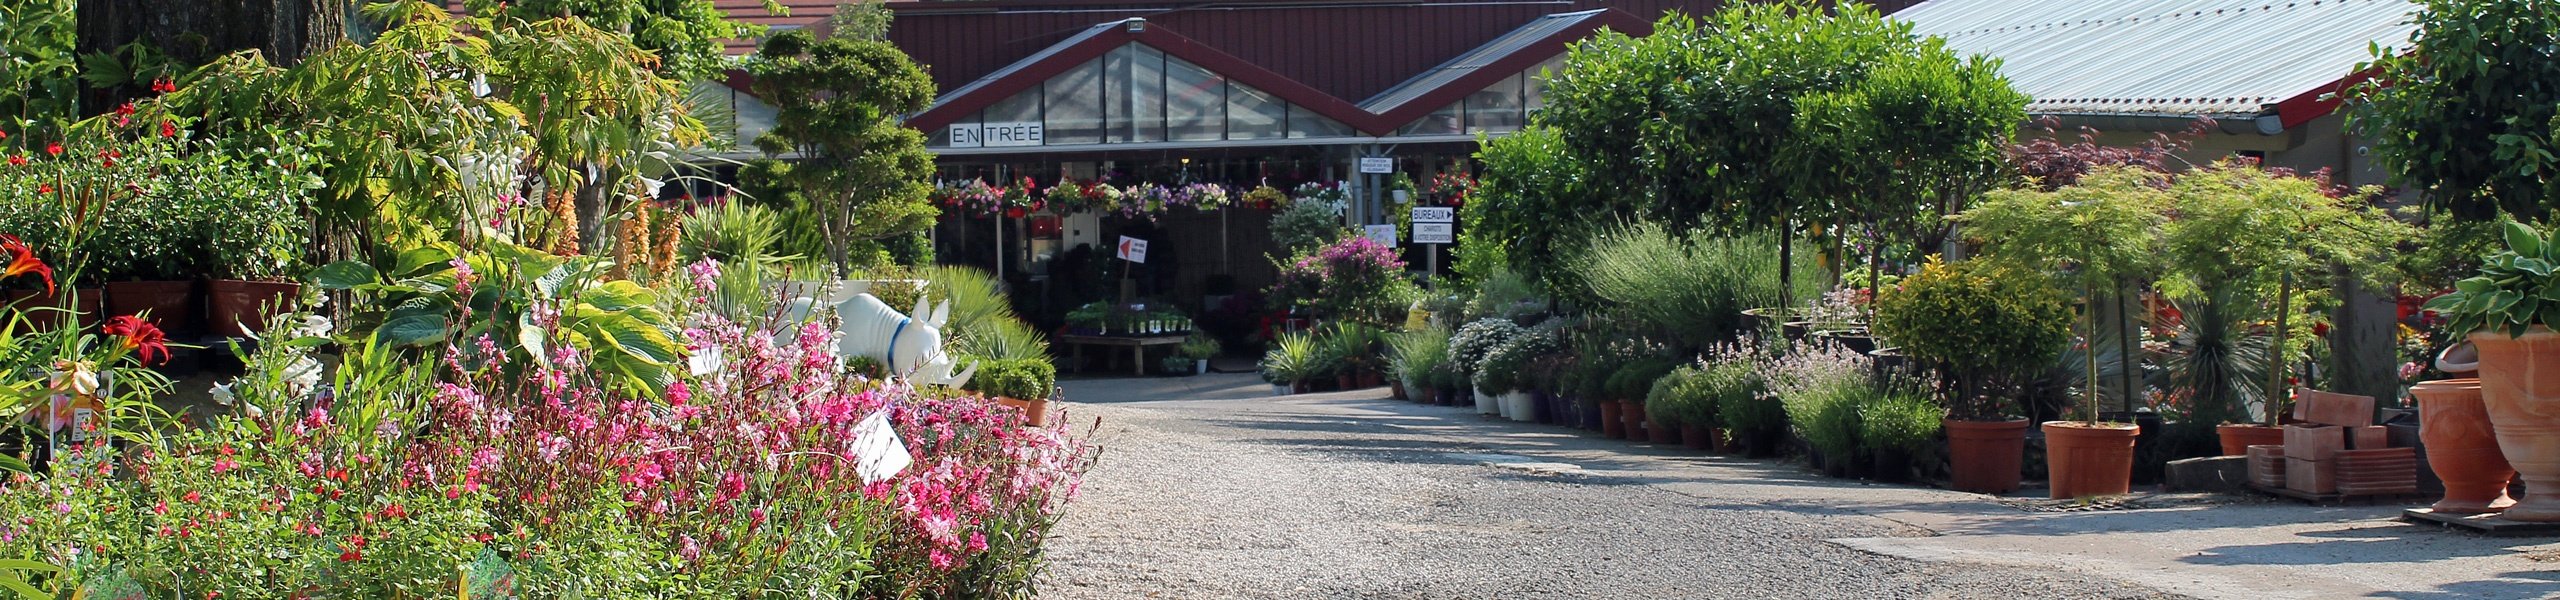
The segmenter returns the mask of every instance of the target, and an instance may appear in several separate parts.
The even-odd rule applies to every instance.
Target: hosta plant
[[[2444,316],[2444,329],[2451,332],[2500,331],[2516,337],[2530,327],[2560,322],[2560,273],[2560,236],[2545,235],[2522,223],[2508,222],[2504,232],[2506,250],[2485,257],[2475,276],[2456,281],[2454,291],[2427,301],[2424,308]]]

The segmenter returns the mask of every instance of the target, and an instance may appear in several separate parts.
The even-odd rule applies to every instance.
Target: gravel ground
[[[1072,423],[1102,422],[1095,439],[1106,451],[1052,539],[1043,596],[1063,598],[2158,598],[2175,597],[2097,577],[2043,570],[1930,564],[1861,552],[1823,541],[1836,538],[1931,535],[1927,531],[1813,502],[1770,502],[1764,493],[1692,484],[1674,491],[1648,478],[1490,464],[1463,454],[1512,451],[1480,443],[1487,431],[1563,437],[1561,428],[1494,422],[1454,408],[1421,407],[1376,399],[1377,393],[1260,397],[1266,388],[1248,377],[1214,375],[1188,380],[1071,381],[1067,386]]]

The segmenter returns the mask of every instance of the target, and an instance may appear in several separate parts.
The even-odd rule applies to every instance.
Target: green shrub
[[[1450,343],[1450,358],[1460,373],[1471,376],[1487,354],[1510,338],[1524,333],[1525,329],[1510,320],[1495,318],[1486,318],[1471,322],[1459,328]]]
[[[1607,397],[1613,399],[1642,401],[1646,399],[1656,381],[1662,378],[1679,365],[1674,360],[1652,357],[1646,357],[1626,362],[1609,377],[1606,389]]]
[[[1858,415],[1861,427],[1860,438],[1865,447],[1878,450],[1895,449],[1908,453],[1918,453],[1933,442],[1941,426],[1945,412],[1939,407],[1920,394],[1898,392],[1873,396],[1869,402],[1860,408]]]
[[[1045,359],[1017,359],[1013,360],[991,360],[981,364],[977,373],[972,377],[964,388],[989,396],[998,396],[1019,399],[1045,399],[1055,394],[1055,366]]]
[[[1688,239],[1655,222],[1640,222],[1603,234],[1574,262],[1593,294],[1616,312],[1639,321],[1647,328],[1694,349],[1732,336],[1746,326],[1743,310],[1777,305],[1781,299],[1780,263],[1775,240],[1768,236]],[[1800,269],[1799,283],[1814,280],[1812,269]]]
[[[1960,380],[1959,389],[1951,393],[1949,408],[1957,419],[1998,419],[2014,408],[1996,388],[2010,379],[2039,371],[2052,365],[2067,340],[2073,320],[2069,296],[2042,273],[2004,261],[1982,258],[1955,263],[1931,263],[1896,287],[1884,290],[1875,305],[1875,331],[1910,356],[1941,365]]]
[[[1203,331],[1195,331],[1177,348],[1176,355],[1187,360],[1207,360],[1217,357],[1223,350],[1223,345],[1214,337]]]
[[[1349,231],[1344,227],[1340,205],[1318,201],[1302,201],[1293,203],[1277,212],[1270,222],[1271,237],[1290,255],[1296,255],[1341,238]]]
[[[1527,385],[1530,363],[1537,358],[1560,353],[1563,349],[1553,333],[1531,330],[1512,336],[1487,353],[1477,367],[1473,382],[1483,394],[1502,394],[1520,390]]]
[[[1404,382],[1409,389],[1435,387],[1434,372],[1449,360],[1449,341],[1452,334],[1445,329],[1427,328],[1423,330],[1393,334],[1387,338],[1390,350],[1389,371],[1399,381]]]
[[[1823,453],[1836,459],[1844,459],[1856,455],[1860,430],[1857,410],[1877,392],[1869,381],[1872,361],[1866,356],[1832,343],[1813,343],[1797,346],[1785,355],[1761,364],[1762,375],[1783,406],[1786,417],[1806,440]]]
[[[1723,427],[1720,414],[1718,383],[1704,367],[1693,364],[1679,367],[1655,382],[1645,404],[1649,420],[1676,426],[1714,428]]]

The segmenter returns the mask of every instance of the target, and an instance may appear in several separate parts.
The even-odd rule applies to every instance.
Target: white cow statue
[[[915,384],[962,386],[972,377],[977,365],[973,364],[953,375],[954,359],[942,350],[943,338],[940,330],[949,316],[949,300],[927,313],[928,301],[920,296],[911,314],[924,316],[920,319],[900,313],[869,293],[855,293],[834,306],[839,322],[839,353],[845,357],[867,357],[881,362],[892,377],[902,377]],[[816,299],[801,297],[793,299],[791,312],[804,317],[810,314]]]

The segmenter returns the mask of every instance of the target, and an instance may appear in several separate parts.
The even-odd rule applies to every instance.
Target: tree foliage
[[[2418,27],[2406,49],[2374,46],[2371,67],[2380,73],[2348,94],[2357,100],[2350,125],[2371,141],[2375,157],[2394,172],[2395,181],[2421,190],[2431,208],[2446,210],[2463,219],[2489,219],[2499,211],[2536,218],[2560,201],[2560,48],[2560,15],[2547,0],[2425,0],[2413,18]]]
[[[927,199],[933,164],[921,133],[902,124],[901,117],[926,108],[935,88],[925,72],[897,47],[885,41],[846,36],[818,40],[804,31],[792,31],[770,38],[747,65],[759,96],[776,106],[775,126],[756,145],[771,156],[795,151],[800,159],[788,175],[812,205],[839,270],[846,268],[849,243],[901,235],[928,227],[937,212]]]
[[[576,18],[597,29],[627,34],[632,44],[657,56],[657,72],[673,79],[691,81],[713,78],[734,65],[723,49],[723,40],[760,38],[765,32],[762,26],[732,19],[711,0],[466,0],[464,7],[472,16],[533,22],[565,17]],[[765,11],[784,15],[787,11],[772,0],[763,1]]]

